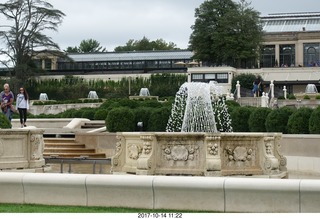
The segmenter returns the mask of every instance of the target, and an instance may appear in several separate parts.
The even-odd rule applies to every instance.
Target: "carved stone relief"
[[[195,160],[195,153],[199,150],[199,146],[195,145],[179,144],[167,144],[169,145],[164,145],[162,149],[166,160],[181,161]]]
[[[141,146],[140,146],[136,144],[129,144],[128,147],[128,157],[134,160],[137,160],[139,157],[142,151],[142,150]]]
[[[42,157],[44,147],[43,146],[43,139],[42,135],[37,135],[33,134],[30,139],[31,147],[31,160],[40,160]]]

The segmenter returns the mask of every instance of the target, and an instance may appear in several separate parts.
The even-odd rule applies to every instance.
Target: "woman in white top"
[[[22,87],[18,90],[20,91],[18,95],[17,94],[16,103],[16,108],[19,112],[20,116],[21,129],[23,127],[26,127],[27,113],[28,108],[29,110],[29,97],[27,91]]]

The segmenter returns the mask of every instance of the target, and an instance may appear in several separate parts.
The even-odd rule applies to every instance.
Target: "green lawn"
[[[0,204],[0,213],[135,213],[142,212],[146,213],[150,212],[177,212],[192,213],[196,213],[195,211],[165,210],[136,209],[128,208],[123,208],[101,207],[97,207],[75,206],[56,206],[46,205],[24,204]]]

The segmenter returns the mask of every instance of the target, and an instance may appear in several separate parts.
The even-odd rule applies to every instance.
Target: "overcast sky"
[[[199,7],[205,0],[47,0],[56,8],[67,14],[57,33],[49,32],[48,35],[52,37],[54,41],[58,43],[63,51],[69,46],[78,46],[82,40],[91,38],[96,40],[109,51],[113,51],[115,47],[124,45],[130,39],[141,40],[144,36],[151,40],[155,40],[161,38],[167,42],[172,42],[182,49],[187,48],[190,35],[192,31],[190,26],[194,24],[194,16],[195,8]],[[255,10],[259,11],[263,15],[282,12],[311,12],[320,11],[320,0],[247,0]],[[2,3],[6,0],[0,0]]]

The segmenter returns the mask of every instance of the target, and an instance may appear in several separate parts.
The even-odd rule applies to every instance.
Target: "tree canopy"
[[[237,67],[252,67],[255,63],[256,58],[258,58],[258,50],[261,42],[262,34],[262,28],[259,17],[260,13],[251,8],[249,3],[244,0],[242,0],[238,3],[236,3],[231,0],[209,0],[203,2],[200,7],[195,9],[195,23],[191,28],[193,31],[189,40],[190,47],[195,53],[194,58],[200,60],[207,65],[227,65]]]
[[[46,1],[40,0],[10,0],[5,3],[0,3],[0,17],[1,21],[0,28],[0,39],[4,44],[5,46],[0,48],[0,55],[5,58],[0,60],[1,64],[9,67],[13,67],[13,74],[18,80],[23,81],[30,69],[35,68],[32,61],[33,56],[38,55],[33,51],[48,49],[59,49],[59,46],[49,37],[43,32],[48,31],[57,31],[58,26],[62,23],[63,18],[65,14],[59,10],[53,8],[51,4]]]
[[[88,39],[86,40],[82,40],[80,43],[79,47],[70,47],[69,45],[65,51],[69,53],[88,53],[101,52],[105,52],[107,51],[105,47],[104,49],[97,40],[92,39]]]
[[[125,46],[119,46],[114,49],[115,52],[132,51],[141,51],[160,50],[178,50],[177,45],[172,42],[167,43],[165,40],[161,39],[159,39],[152,41],[145,37],[144,37],[140,40],[135,40],[131,39],[127,42]]]

